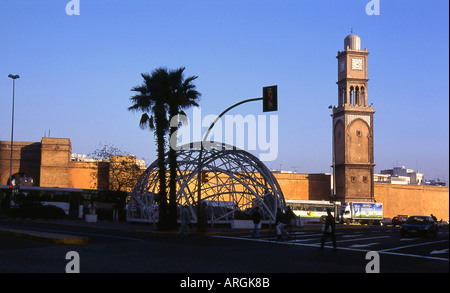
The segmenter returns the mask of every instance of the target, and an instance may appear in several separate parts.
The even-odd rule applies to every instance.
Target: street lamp
[[[333,201],[333,207],[335,215],[335,219],[338,219],[339,215],[339,214],[336,207],[336,172],[335,151],[335,147],[334,126],[334,112],[335,106],[329,104],[328,109],[331,109],[332,126],[331,131],[332,129],[332,170],[333,168],[332,177],[332,185],[333,185],[331,197]]]
[[[13,80],[13,85],[12,104],[12,116],[11,135],[11,143],[10,162],[10,167],[9,184],[12,185],[12,166],[13,148],[13,137],[14,119],[14,103],[15,85],[15,80],[21,76],[17,75],[10,74],[7,76]]]

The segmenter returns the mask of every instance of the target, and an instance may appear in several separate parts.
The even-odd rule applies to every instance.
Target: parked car
[[[407,220],[401,227],[400,232],[402,237],[408,234],[416,234],[426,236],[431,235],[436,236],[439,228],[437,222],[432,218],[428,216],[410,216]]]
[[[392,223],[392,219],[390,218],[383,218],[380,223],[381,226],[385,226],[393,224]]]
[[[440,220],[442,221],[438,221],[438,224],[439,228],[449,229],[449,223],[450,222],[446,221]]]
[[[406,222],[408,218],[408,216],[404,215],[400,215],[393,217],[392,221],[392,225],[395,226],[402,226],[405,222],[406,224]]]

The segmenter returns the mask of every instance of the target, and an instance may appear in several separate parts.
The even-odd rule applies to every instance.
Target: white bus
[[[341,203],[337,201],[333,202],[322,200],[305,200],[285,199],[286,206],[289,206],[296,216],[300,218],[301,222],[323,222],[327,214],[327,209],[330,209],[335,218],[336,218],[340,209]]]

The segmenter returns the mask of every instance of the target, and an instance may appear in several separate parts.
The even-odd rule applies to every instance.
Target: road
[[[449,233],[448,229],[441,229],[436,237],[428,237],[416,236],[400,237],[399,228],[374,226],[367,228],[352,227],[352,229],[338,229],[336,233],[337,242],[339,251],[356,251],[366,253],[370,251],[376,251],[381,255],[392,255],[403,256],[409,258],[415,258],[448,262],[449,258]],[[274,235],[264,235],[256,240],[249,235],[237,237],[233,236],[218,236],[216,237],[230,238],[270,243],[278,243],[286,245],[290,245],[306,247],[318,247],[320,244],[320,238],[322,234],[320,231],[306,232],[298,231],[293,233],[289,240],[280,243]],[[325,247],[332,249],[331,239],[329,237]]]
[[[371,258],[366,259],[368,251],[377,251],[379,256],[378,268],[381,273],[449,273],[449,238],[448,229],[440,231],[437,237],[422,238],[418,237],[400,237],[398,228],[388,227],[351,227],[339,226],[337,233],[338,251],[331,250],[331,243],[327,241],[325,251],[318,250],[321,233],[319,229],[304,229],[297,232],[288,242],[278,242],[269,232],[262,232],[262,237],[254,240],[246,233],[233,233],[225,231],[218,231],[204,235],[195,234],[189,237],[180,237],[172,233],[145,232],[130,230],[116,230],[58,225],[25,221],[9,221],[1,220],[0,228],[22,229],[72,235],[89,238],[88,243],[80,245],[65,245],[15,237],[0,233],[0,272],[19,273],[64,273],[69,260],[65,256],[70,251],[75,251],[79,255],[80,273],[175,273],[190,274],[199,273],[242,274],[303,273],[364,273]]]

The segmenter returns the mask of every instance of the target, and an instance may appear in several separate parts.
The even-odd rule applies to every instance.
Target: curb
[[[81,237],[70,235],[45,232],[41,232],[35,231],[14,229],[0,228],[0,234],[11,236],[42,241],[48,242],[56,244],[75,245],[85,244],[89,241],[87,237]]]

